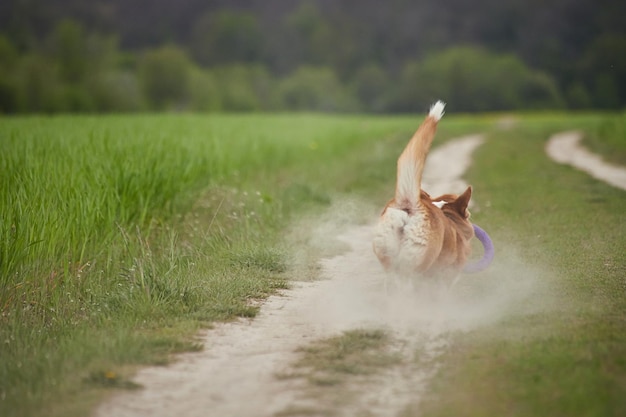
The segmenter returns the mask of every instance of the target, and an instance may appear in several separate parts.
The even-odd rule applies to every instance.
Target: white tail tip
[[[437,122],[441,119],[444,114],[445,103],[439,100],[434,104],[432,105],[430,109],[429,116],[434,118]]]

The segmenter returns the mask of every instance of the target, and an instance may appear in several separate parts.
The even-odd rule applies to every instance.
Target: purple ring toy
[[[474,273],[482,271],[488,267],[491,263],[494,257],[495,253],[493,243],[487,233],[483,229],[476,225],[472,224],[476,236],[483,246],[484,250],[483,258],[470,264],[467,264],[463,270],[464,273]]]

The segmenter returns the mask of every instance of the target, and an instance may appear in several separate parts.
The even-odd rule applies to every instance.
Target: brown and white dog
[[[395,196],[384,208],[380,217],[373,243],[374,252],[385,269],[409,277],[435,278],[451,285],[464,267],[471,252],[470,242],[475,233],[469,218],[468,206],[472,191],[471,186],[461,195],[446,194],[433,199],[421,187],[422,175],[427,155],[436,132],[437,125],[444,113],[444,103],[439,101],[432,106],[428,115],[418,129],[400,156],[397,163],[397,178]]]

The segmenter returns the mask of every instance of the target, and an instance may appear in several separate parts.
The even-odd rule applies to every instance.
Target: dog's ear
[[[472,188],[473,187],[469,186],[464,193],[457,197],[457,199],[451,204],[458,213],[464,218],[469,218],[469,212],[467,209],[471,198],[472,192]]]

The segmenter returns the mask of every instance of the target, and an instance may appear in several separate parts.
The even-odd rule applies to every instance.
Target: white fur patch
[[[439,100],[434,104],[432,105],[430,109],[429,116],[434,118],[437,122],[441,119],[444,114],[445,103]]]
[[[400,236],[402,236],[404,228],[409,220],[409,216],[405,211],[389,207],[382,216],[377,227],[373,243],[375,253],[379,256],[396,258],[400,250],[401,241]]]
[[[441,200],[442,201],[432,202],[432,204],[441,209],[445,204],[448,204],[445,201]]]
[[[380,257],[387,257],[391,259],[391,268],[398,272],[415,271],[422,262],[427,243],[427,231],[424,221],[424,216],[419,212],[410,217],[405,211],[389,207],[382,216],[377,227],[373,243],[375,253]]]

